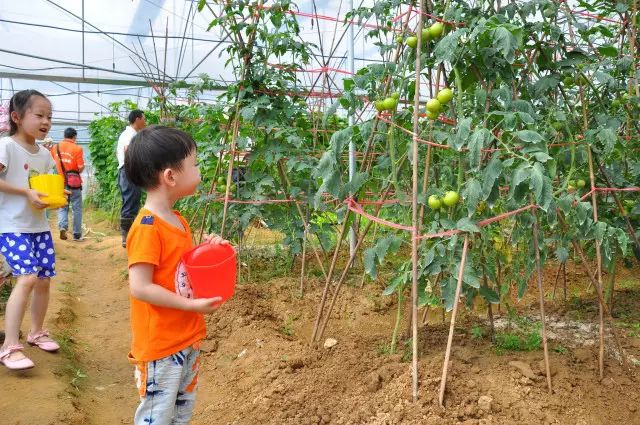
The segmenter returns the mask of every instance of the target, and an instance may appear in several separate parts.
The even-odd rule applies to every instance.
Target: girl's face
[[[182,169],[176,174],[177,186],[181,197],[182,196],[186,196],[194,194],[201,180],[199,169],[197,164],[196,151],[195,148],[189,156],[184,159],[182,163]]]
[[[21,118],[15,110],[11,115],[11,119],[18,125],[18,134],[27,137],[28,141],[32,142],[36,139],[43,140],[50,130],[52,123],[52,114],[51,103],[47,99],[40,96],[33,96],[30,101],[30,105]]]

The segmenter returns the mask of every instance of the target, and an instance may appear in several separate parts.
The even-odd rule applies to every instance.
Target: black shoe
[[[73,237],[73,241],[76,242],[81,242],[85,240],[84,237],[83,238],[81,234],[74,234]]]
[[[60,229],[60,239],[63,240],[67,240],[67,230],[65,229]]]

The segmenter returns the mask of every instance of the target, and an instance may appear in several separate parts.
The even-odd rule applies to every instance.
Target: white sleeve
[[[9,148],[8,150],[9,139],[7,138],[0,138],[0,164],[4,166],[0,173],[4,173],[8,169],[10,160],[9,155]]]

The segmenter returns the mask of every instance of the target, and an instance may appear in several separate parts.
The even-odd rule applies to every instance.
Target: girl
[[[55,276],[55,257],[50,229],[44,213],[45,204],[40,198],[45,195],[29,188],[29,175],[33,172],[45,174],[52,170],[55,164],[49,152],[35,143],[37,139],[44,139],[51,127],[51,103],[44,95],[34,90],[25,90],[17,93],[11,98],[9,110],[10,135],[0,139],[0,252],[5,258],[17,280],[6,306],[5,317],[5,340],[0,350],[0,363],[12,370],[33,368],[34,363],[22,353],[24,348],[19,342],[19,331],[29,298],[32,293],[31,312],[31,327],[27,339],[28,344],[49,352],[57,351],[59,346],[42,327],[49,300],[50,277]]]

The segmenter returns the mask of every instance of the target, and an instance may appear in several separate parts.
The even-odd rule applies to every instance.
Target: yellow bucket
[[[49,205],[46,208],[53,209],[61,208],[67,204],[67,198],[64,192],[64,180],[62,175],[54,174],[41,174],[29,178],[30,187],[39,192],[48,195],[40,199]]]

